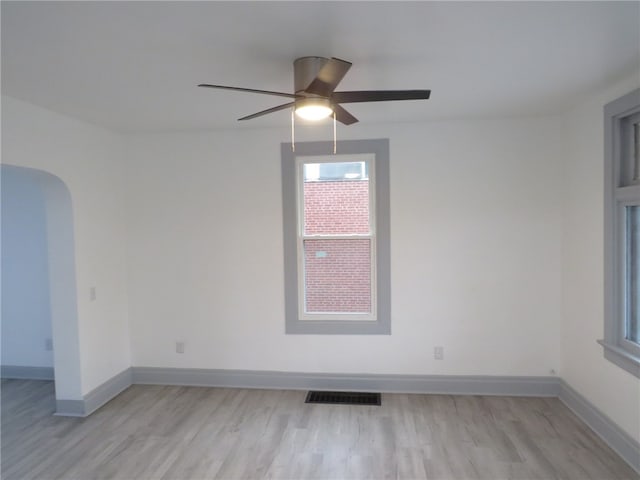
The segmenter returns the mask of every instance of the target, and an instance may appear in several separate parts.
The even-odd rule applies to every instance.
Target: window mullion
[[[302,240],[338,240],[343,239],[347,240],[352,239],[362,239],[373,238],[373,235],[369,234],[338,234],[336,235],[301,235]]]

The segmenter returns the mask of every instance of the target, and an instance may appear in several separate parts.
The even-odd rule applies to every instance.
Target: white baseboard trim
[[[636,472],[640,473],[640,444],[584,397],[563,380],[560,380],[560,384],[559,399],[583,421],[611,448],[633,468]]]
[[[555,377],[474,376],[420,375],[339,374],[236,370],[193,369],[144,367],[132,367],[132,381],[136,384],[151,384],[224,387],[305,390],[309,389],[347,391],[372,391],[392,393],[422,393],[472,395],[543,396],[556,397],[559,391],[559,379]]]
[[[128,368],[111,378],[84,396],[82,400],[60,399],[56,399],[56,411],[55,415],[63,416],[86,417],[115,397],[132,385],[132,369]]]
[[[42,380],[54,380],[54,371],[53,367],[40,367],[24,366],[4,365],[0,367],[0,375],[2,379],[19,379]]]

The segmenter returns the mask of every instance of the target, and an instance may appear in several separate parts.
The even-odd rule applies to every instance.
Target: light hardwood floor
[[[306,392],[134,385],[86,419],[54,417],[53,382],[14,380],[2,380],[2,479],[200,479],[217,478],[240,479],[266,478],[297,479],[395,478],[406,479],[640,479],[632,470],[557,399],[548,398],[383,394],[382,407],[303,404]]]

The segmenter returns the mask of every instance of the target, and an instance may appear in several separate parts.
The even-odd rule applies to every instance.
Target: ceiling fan
[[[288,93],[219,85],[203,84],[197,86],[202,87],[223,89],[271,95],[292,98],[291,102],[270,108],[238,119],[239,121],[248,120],[288,108],[293,108],[298,116],[310,120],[319,120],[333,114],[336,120],[346,125],[350,125],[359,121],[340,105],[346,103],[428,99],[430,95],[430,90],[392,90],[348,91],[336,92],[335,89],[350,68],[352,63],[336,58],[329,58],[309,56],[299,58],[294,61],[294,82],[295,94]]]

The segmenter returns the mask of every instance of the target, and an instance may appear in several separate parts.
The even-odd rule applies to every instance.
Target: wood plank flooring
[[[628,466],[556,398],[383,394],[381,406],[305,405],[306,392],[212,388],[134,385],[86,419],[54,417],[53,382],[3,379],[1,413],[1,473],[3,479],[337,479],[577,479],[640,479]]]

